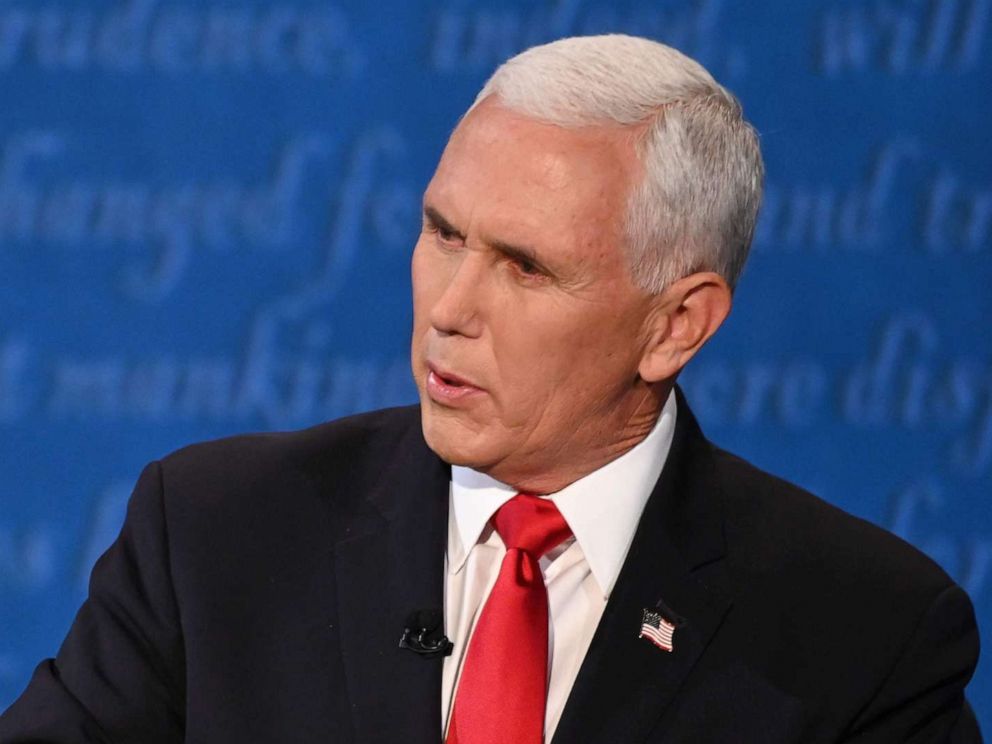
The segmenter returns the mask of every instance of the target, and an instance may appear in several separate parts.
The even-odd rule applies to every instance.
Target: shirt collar
[[[629,548],[642,511],[659,477],[669,452],[675,429],[676,405],[674,391],[669,396],[655,425],[647,437],[623,455],[548,497],[554,502],[571,529],[605,598],[611,593]],[[448,566],[452,573],[460,570],[489,520],[499,507],[517,493],[515,489],[484,474],[462,466],[452,466],[451,504],[457,540],[449,540]]]
[[[460,571],[467,558],[469,550],[477,543],[484,528],[494,513],[507,501],[518,493],[513,488],[477,471],[462,466],[452,465],[451,497],[451,512],[454,516],[454,534],[459,540],[449,540],[449,553],[448,560],[449,570],[453,573]]]

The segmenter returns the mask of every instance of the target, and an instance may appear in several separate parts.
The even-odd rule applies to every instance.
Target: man
[[[703,438],[674,380],[725,319],[753,232],[763,176],[757,141],[734,98],[692,60],[648,40],[610,36],[568,39],[527,51],[500,67],[454,132],[424,196],[424,225],[413,255],[414,321],[412,360],[421,406],[377,412],[290,434],[236,438],[188,448],[148,467],[138,483],[121,536],[95,567],[89,596],[56,659],[41,663],[25,693],[0,721],[3,744],[30,742],[542,742],[978,742],[978,729],[962,694],[977,660],[977,630],[968,597],[933,563],[905,543],[715,448]]]

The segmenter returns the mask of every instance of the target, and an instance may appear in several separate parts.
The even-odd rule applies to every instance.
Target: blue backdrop
[[[419,225],[419,198],[451,128],[495,64],[518,50],[563,35],[622,30],[663,40],[697,58],[738,95],[762,136],[769,186],[756,243],[731,319],[685,374],[684,387],[708,434],[719,443],[910,540],[940,562],[972,594],[986,640],[992,636],[992,518],[988,501],[992,459],[992,197],[990,0],[833,0],[739,3],[717,0],[564,0],[538,3],[383,0],[379,3],[227,0],[0,0],[0,708],[14,700],[40,658],[54,653],[82,599],[90,566],[118,531],[131,486],[143,463],[188,442],[248,430],[299,427],[342,414],[415,400],[407,363],[410,308],[408,261]],[[968,690],[985,728],[992,732],[992,662],[985,660]]]

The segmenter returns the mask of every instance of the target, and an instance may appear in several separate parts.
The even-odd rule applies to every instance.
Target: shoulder
[[[401,451],[407,457],[428,457],[432,455],[423,440],[418,406],[386,409],[348,417],[298,431],[246,434],[193,444],[169,454],[156,463],[167,517],[178,524],[250,518],[253,513],[260,519],[288,519],[291,514],[305,515],[330,506],[347,509],[349,498],[357,499]]]
[[[390,451],[420,437],[420,418],[418,405],[380,410],[347,417],[296,431],[243,434],[189,445],[166,456],[160,461],[164,473],[173,477],[215,480],[231,483],[250,483],[276,475],[283,476],[292,473],[306,476],[335,465],[356,467],[388,455]]]
[[[316,565],[328,548],[356,519],[368,513],[368,496],[390,464],[437,460],[423,441],[418,407],[387,409],[345,418],[298,431],[241,435],[189,445],[147,466],[130,501],[128,523],[158,534],[164,539],[177,592],[186,597],[207,597],[238,577],[269,572],[273,566],[293,567],[299,573],[303,566]]]
[[[759,575],[765,572],[793,577],[796,581],[811,583],[814,579],[829,585],[842,581],[850,587],[880,583],[889,591],[907,590],[932,596],[952,583],[946,572],[920,550],[894,534],[866,520],[848,513],[800,487],[761,470],[736,456],[713,446],[711,450],[726,512],[726,534],[729,546],[737,550],[745,571]]]
[[[787,678],[797,666],[818,670],[796,686],[812,685],[803,695],[818,699],[826,706],[853,713],[853,707],[879,693],[883,680],[905,679],[909,685],[926,684],[928,670],[946,669],[966,682],[977,660],[977,632],[973,607],[967,595],[934,561],[898,536],[836,507],[799,487],[761,471],[738,457],[713,448],[714,470],[721,482],[728,569],[735,596],[735,613],[760,665],[774,678]]]

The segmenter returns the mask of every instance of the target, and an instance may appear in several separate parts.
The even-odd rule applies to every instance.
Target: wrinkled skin
[[[685,357],[670,349],[678,302],[668,292],[653,296],[633,285],[624,253],[622,220],[629,191],[641,176],[634,148],[636,130],[607,127],[565,129],[512,113],[490,98],[474,109],[454,131],[424,196],[424,224],[412,258],[414,302],[412,365],[422,404],[423,428],[427,444],[447,462],[470,466],[525,491],[553,492],[614,459],[647,435]]]

